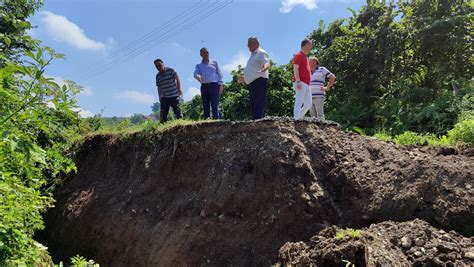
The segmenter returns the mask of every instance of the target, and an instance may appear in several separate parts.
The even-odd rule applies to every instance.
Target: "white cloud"
[[[188,48],[176,42],[172,42],[174,43],[171,43],[171,46],[179,51],[185,52],[186,53],[190,53],[192,52],[191,49]]]
[[[190,101],[195,96],[200,94],[200,89],[199,89],[196,87],[191,87],[187,90],[185,91],[183,97],[185,101]]]
[[[45,25],[46,31],[53,39],[59,42],[64,42],[68,44],[83,50],[103,50],[107,47],[105,44],[99,41],[92,40],[85,35],[84,30],[74,23],[70,21],[64,16],[55,14],[51,12],[47,11],[43,11],[40,13],[42,21]]]
[[[115,94],[115,98],[120,99],[125,99],[135,103],[141,104],[152,105],[156,100],[154,96],[149,94],[143,93],[136,91],[126,91]]]
[[[232,61],[230,63],[223,65],[223,67],[221,68],[230,73],[231,71],[236,70],[237,70],[239,65],[243,67],[245,67],[248,59],[249,57],[246,52],[240,51],[239,52],[239,53],[233,57]]]
[[[96,115],[92,112],[91,111],[80,108],[74,108],[73,111],[78,112],[79,116],[82,118],[94,117],[92,116]]]
[[[88,96],[92,96],[93,93],[91,88],[87,87],[83,87],[81,91],[78,95]]]
[[[313,9],[317,8],[316,0],[283,0],[281,4],[283,5],[280,8],[280,12],[285,13],[290,13],[294,7],[299,5],[303,6],[309,10],[313,10]]]

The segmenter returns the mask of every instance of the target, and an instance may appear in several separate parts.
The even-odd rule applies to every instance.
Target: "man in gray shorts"
[[[336,78],[334,74],[324,67],[320,66],[319,61],[316,57],[312,57],[309,59],[312,72],[310,84],[310,88],[312,97],[312,104],[310,112],[312,117],[316,117],[320,119],[325,119],[324,114],[324,106],[325,96],[327,91],[331,90]],[[328,78],[329,80],[327,86],[323,86]]]

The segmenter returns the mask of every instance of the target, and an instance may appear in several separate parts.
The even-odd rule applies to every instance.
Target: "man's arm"
[[[159,86],[158,87],[157,85],[158,95],[160,101],[161,103],[161,100],[162,92]]]
[[[264,72],[269,69],[271,65],[270,62],[269,56],[265,53],[262,53],[262,60],[263,64],[260,70],[258,71],[263,72]]]
[[[297,89],[301,89],[301,81],[299,75],[299,65],[295,64],[293,64],[293,72],[295,79],[295,80],[297,84]]]
[[[197,64],[195,68],[194,75],[194,77],[198,82],[202,83],[202,77],[200,73],[199,66],[199,64]]]
[[[327,90],[330,90],[332,87],[336,79],[336,77],[333,73],[329,78],[328,84],[327,86]]]
[[[177,85],[178,93],[179,96],[182,96],[183,94],[181,90],[181,84],[179,76],[176,74],[176,79],[175,77]]]
[[[217,62],[215,62],[216,66],[216,67],[218,78],[219,89],[220,93],[222,93],[224,88],[223,83],[223,75]]]

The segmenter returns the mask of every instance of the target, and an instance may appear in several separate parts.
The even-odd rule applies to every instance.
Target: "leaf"
[[[9,37],[5,36],[4,38],[5,44],[9,47],[11,44],[11,39]]]
[[[15,151],[18,145],[18,143],[16,141],[12,140],[10,140],[10,147],[11,151]]]

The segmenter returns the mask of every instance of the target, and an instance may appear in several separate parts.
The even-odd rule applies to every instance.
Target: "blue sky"
[[[166,66],[173,67],[181,78],[185,102],[198,93],[199,84],[192,76],[195,66],[200,60],[199,49],[204,46],[209,49],[210,57],[217,60],[223,70],[225,83],[231,79],[230,71],[237,68],[238,64],[245,65],[249,55],[247,47],[247,37],[257,36],[263,49],[268,52],[272,60],[278,64],[286,64],[292,55],[299,50],[300,41],[319,25],[319,21],[323,20],[327,24],[336,19],[350,16],[349,8],[358,10],[366,1],[292,0],[186,0],[153,0],[47,0],[44,7],[31,18],[31,22],[37,27],[31,31],[31,35],[66,56],[66,60],[56,60],[46,71],[47,76],[54,77],[59,81],[70,78],[86,88],[77,98],[81,110],[80,115],[85,117],[100,113],[104,116],[129,116],[136,113],[150,114],[152,103],[157,101],[157,93],[155,79],[156,70],[152,61],[157,58],[162,58]]]

